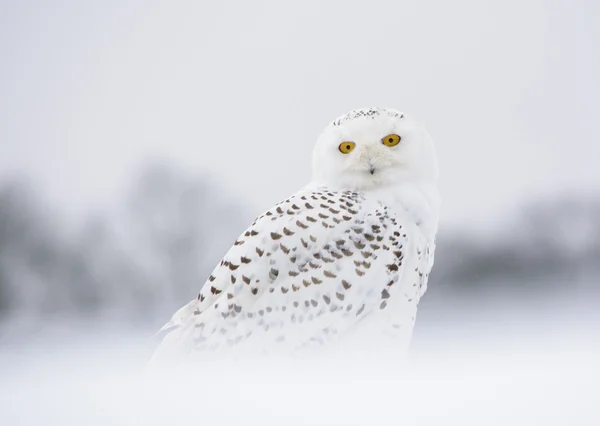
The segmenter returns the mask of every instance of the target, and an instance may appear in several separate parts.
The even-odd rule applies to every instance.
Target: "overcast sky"
[[[244,1],[118,1],[95,2],[1,1],[0,5],[0,176],[19,171],[29,176],[53,200],[63,203],[65,212],[77,214],[113,203],[138,166],[151,158],[166,158],[193,171],[216,173],[224,189],[245,197],[249,208],[259,212],[309,181],[311,149],[318,134],[330,120],[352,108],[368,106],[389,106],[414,114],[425,124],[436,141],[440,159],[444,225],[489,223],[526,200],[568,191],[600,192],[600,124],[597,116],[600,96],[600,7],[597,1],[504,0],[495,2],[467,1]]]

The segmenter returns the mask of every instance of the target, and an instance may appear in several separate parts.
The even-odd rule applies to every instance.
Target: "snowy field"
[[[420,338],[408,364],[387,357],[384,351],[356,357],[328,356],[312,359],[243,360],[235,363],[218,361],[157,371],[146,369],[146,361],[152,349],[146,334],[130,332],[111,333],[87,330],[92,334],[83,340],[59,329],[24,344],[27,339],[4,343],[0,356],[0,425],[160,425],[175,424],[264,425],[512,425],[600,425],[600,345],[596,324],[564,323],[559,328],[550,320],[551,327],[510,328],[493,332],[471,332],[469,336],[449,338],[442,328],[431,329]],[[461,324],[446,324],[450,328],[460,328]]]

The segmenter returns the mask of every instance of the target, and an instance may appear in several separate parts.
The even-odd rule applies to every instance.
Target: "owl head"
[[[313,182],[345,190],[367,190],[412,183],[430,185],[435,185],[438,175],[437,161],[433,143],[425,128],[418,122],[397,110],[386,108],[355,109],[333,121],[318,138],[313,154]]]

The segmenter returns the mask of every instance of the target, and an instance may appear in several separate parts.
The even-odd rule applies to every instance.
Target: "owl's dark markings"
[[[307,229],[308,227],[308,226],[298,220],[296,221],[296,225],[303,229]]]
[[[354,244],[355,247],[360,250],[364,249],[366,246],[365,244],[358,242],[360,241],[355,241]]]
[[[364,310],[365,308],[365,304],[363,304],[359,309],[356,314],[356,316],[360,315]]]
[[[324,276],[328,278],[336,278],[337,276],[333,273],[327,270],[324,270],[323,273]]]

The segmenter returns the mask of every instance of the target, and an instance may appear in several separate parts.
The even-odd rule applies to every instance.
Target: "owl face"
[[[437,164],[433,144],[428,134],[422,125],[399,111],[380,108],[354,110],[338,118],[326,128],[317,141],[313,155],[313,175],[315,181],[341,189],[360,190],[374,189],[399,184],[412,183],[435,183],[437,176]]]

